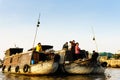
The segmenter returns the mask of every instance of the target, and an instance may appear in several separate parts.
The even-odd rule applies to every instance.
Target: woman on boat
[[[80,58],[80,52],[79,43],[77,41],[75,48],[75,58],[76,60]]]

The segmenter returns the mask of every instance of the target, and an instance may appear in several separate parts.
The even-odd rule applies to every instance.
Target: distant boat
[[[70,61],[66,60],[68,61],[65,60],[66,52],[67,51],[62,50],[58,52],[60,54],[62,61],[61,59],[62,64],[61,68],[63,71],[63,72],[71,74],[104,74],[107,64],[108,63],[104,62],[100,63],[99,61],[93,61],[90,57],[90,59],[83,60],[85,59],[81,60]],[[68,56],[70,55],[69,53]]]
[[[31,52],[31,50],[26,52],[21,52],[24,50],[21,48],[11,48],[7,50],[5,54],[6,54],[6,56],[3,63],[2,72],[5,73],[13,73],[18,74],[33,75],[37,75],[52,74],[56,72],[58,68],[59,64],[59,59],[60,59],[59,55],[53,53],[55,52],[51,51],[51,47],[52,48],[54,47],[49,45],[44,45],[42,46],[44,51],[47,50],[47,53],[42,53],[45,54],[45,55],[40,55],[41,53],[36,53],[36,52],[32,50]],[[42,58],[43,58],[44,56],[44,59],[43,59]],[[43,57],[41,58],[41,56]],[[40,59],[42,59],[41,61]]]

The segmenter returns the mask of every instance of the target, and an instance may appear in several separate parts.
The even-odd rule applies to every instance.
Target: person
[[[99,55],[98,52],[97,53],[94,49],[93,51],[92,58],[91,57],[92,61],[97,62],[97,59]]]
[[[38,43],[36,47],[36,52],[39,52],[37,53],[42,52],[42,48],[41,43]]]
[[[89,57],[89,52],[87,50],[85,54],[87,60]]]
[[[68,50],[68,42],[66,42],[63,46],[63,48],[61,49]]]
[[[72,41],[69,41],[68,48],[69,51],[71,51],[72,43]]]
[[[71,45],[71,52],[73,56],[74,61],[75,59],[75,47],[76,43],[75,45],[75,40],[72,40]]]
[[[75,46],[76,44],[74,39],[71,43],[71,50],[74,54],[75,52]]]
[[[65,53],[65,58],[64,56],[65,63],[68,62],[66,63],[74,61],[73,56],[72,52],[71,54],[72,41],[69,41],[68,48],[68,49]]]
[[[75,46],[75,60],[76,60],[80,58],[80,52],[79,43],[77,42]]]
[[[46,57],[42,49],[42,46],[40,42],[39,42],[35,48],[35,54],[34,55],[35,63],[38,63],[40,61],[45,61]]]

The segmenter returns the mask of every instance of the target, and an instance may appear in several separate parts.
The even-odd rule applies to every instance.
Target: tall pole
[[[38,28],[40,24],[40,20],[39,22],[40,18],[40,13],[39,15],[37,25],[34,38],[33,44],[33,48],[34,47],[37,34]]]
[[[93,40],[95,43],[97,53],[98,51],[98,45],[97,44],[95,35],[93,27],[91,26],[92,31],[93,35]]]

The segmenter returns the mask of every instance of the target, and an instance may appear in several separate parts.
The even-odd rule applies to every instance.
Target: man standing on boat
[[[45,61],[46,57],[46,56],[43,52],[42,48],[41,43],[38,43],[36,47],[36,52],[38,53],[39,57],[39,61]]]
[[[92,62],[96,63],[99,56],[99,53],[94,50],[93,49],[92,59],[91,57]]]
[[[38,43],[36,47],[36,52],[39,52],[37,53],[42,52],[42,48],[41,43]]]
[[[45,54],[41,52],[43,51],[42,48],[40,41],[35,48],[34,55],[33,54],[34,60],[35,62],[33,63],[38,63],[40,61],[44,61],[45,58],[44,57]]]
[[[71,44],[72,44],[71,47],[71,52],[74,60],[76,60],[75,57],[75,48],[76,44],[74,39]]]

